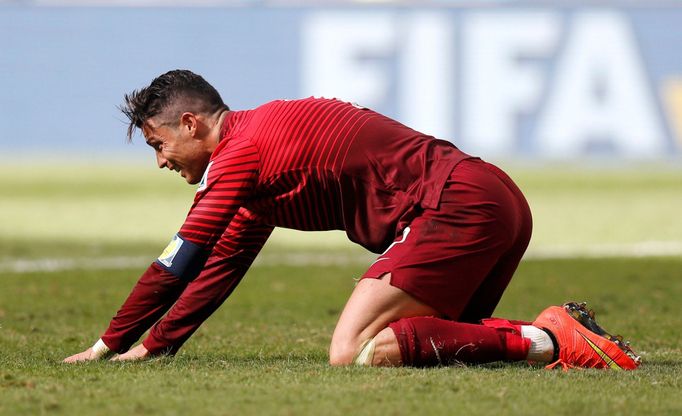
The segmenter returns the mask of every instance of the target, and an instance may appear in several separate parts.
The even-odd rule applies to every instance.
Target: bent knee
[[[354,364],[360,355],[362,355],[360,365],[383,366],[398,366],[402,365],[400,351],[396,338],[392,330],[387,327],[374,337],[363,341],[349,341],[341,343],[332,344],[329,353],[329,363],[333,366],[344,366]],[[363,348],[368,342],[372,342],[371,350],[366,352]]]
[[[333,339],[332,343],[329,350],[329,363],[333,366],[342,366],[354,364],[356,359],[363,348],[372,338],[363,339],[352,337],[342,339]]]
[[[335,366],[344,366],[352,364],[356,355],[358,347],[353,343],[347,342],[340,345],[337,343],[331,345],[329,352],[329,361],[330,365]]]

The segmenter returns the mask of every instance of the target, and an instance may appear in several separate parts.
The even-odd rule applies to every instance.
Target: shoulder
[[[212,156],[211,161],[216,167],[224,164],[224,162],[233,161],[236,159],[253,160],[258,160],[258,149],[252,142],[248,136],[233,136],[223,138],[214,152]]]
[[[265,103],[260,106],[255,108],[253,111],[260,112],[268,112],[277,109],[309,108],[319,106],[327,106],[331,105],[344,106],[352,106],[356,108],[363,108],[355,104],[333,98],[318,97],[310,96],[310,97],[294,99],[278,99]]]
[[[215,188],[215,185],[222,182],[228,182],[239,188],[247,188],[251,186],[258,174],[260,165],[260,157],[257,150],[249,140],[237,138],[232,138],[228,140],[223,140],[216,149],[206,169],[199,186],[195,200],[202,197],[206,193]]]

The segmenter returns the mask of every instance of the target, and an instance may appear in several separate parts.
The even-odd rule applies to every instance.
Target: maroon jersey
[[[436,208],[446,180],[456,164],[469,157],[448,142],[424,135],[373,111],[337,100],[308,98],[301,100],[271,102],[253,110],[228,112],[221,133],[221,140],[212,157],[187,218],[173,242],[145,273],[111,323],[102,340],[114,351],[124,351],[173,304],[166,317],[156,323],[143,343],[151,353],[175,352],[198,327],[229,295],[241,279],[275,226],[306,230],[345,230],[349,239],[374,252],[381,253],[422,209]]]

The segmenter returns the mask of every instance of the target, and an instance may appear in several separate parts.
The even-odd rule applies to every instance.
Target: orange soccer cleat
[[[559,352],[555,353],[554,362],[545,368],[553,368],[560,364],[565,370],[572,367],[618,369],[635,369],[640,365],[641,360],[620,336],[612,336],[599,326],[594,319],[594,312],[586,307],[585,303],[568,302],[561,306],[552,306],[544,310],[532,324],[549,332]]]

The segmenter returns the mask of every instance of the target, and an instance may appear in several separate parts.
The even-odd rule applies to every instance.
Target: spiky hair
[[[150,118],[161,115],[165,112],[170,113],[162,115],[170,121],[176,118],[185,111],[190,111],[195,113],[212,114],[222,109],[229,109],[224,103],[217,90],[202,77],[188,70],[172,70],[154,79],[149,86],[124,95],[124,102],[119,108],[127,117],[129,121],[127,132],[127,140],[132,142],[132,137],[136,128],[141,129]]]

